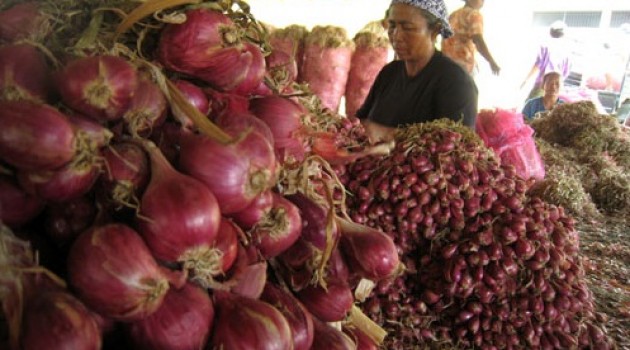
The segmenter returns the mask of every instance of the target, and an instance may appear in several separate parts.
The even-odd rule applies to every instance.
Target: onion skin
[[[25,44],[16,44],[0,47],[0,100],[12,101],[21,100],[31,100],[39,102],[46,102],[50,93],[50,70],[43,55],[38,49],[31,45]],[[0,27],[2,22],[0,18]]]
[[[140,196],[144,191],[150,179],[150,174],[149,159],[145,151],[139,146],[130,142],[120,142],[112,145],[103,151],[103,157],[105,161],[105,168],[99,179],[99,186],[108,198],[119,204],[132,203],[134,196]]]
[[[186,12],[186,22],[179,24],[170,24],[165,27],[160,36],[158,50],[158,59],[166,68],[198,78],[205,81],[220,90],[227,91],[233,89],[246,79],[247,73],[252,62],[252,54],[246,50],[240,42],[240,37],[233,22],[221,12],[207,9],[197,9]]]
[[[109,144],[114,135],[113,132],[104,126],[90,119],[76,115],[66,115],[75,130],[75,134],[79,134],[83,133],[83,138],[91,145],[87,146],[95,149],[99,149]]]
[[[273,192],[269,190],[262,193],[252,201],[250,205],[244,209],[229,216],[242,228],[248,231],[256,224],[271,210],[274,199]]]
[[[10,227],[15,228],[27,223],[33,219],[44,209],[45,203],[40,199],[28,193],[22,189],[14,178],[4,175],[0,175],[0,221]]]
[[[228,219],[222,217],[216,240],[216,249],[221,252],[221,272],[224,274],[232,267],[236,260],[239,248],[238,241],[240,235],[243,234],[241,230],[238,226]]]
[[[215,291],[214,297],[216,314],[215,313],[214,329],[211,344],[215,349],[246,350],[278,350],[293,349],[291,330],[288,322],[279,310],[265,302],[220,291]]]
[[[341,230],[340,247],[349,266],[350,270],[359,274],[364,278],[377,281],[388,277],[395,273],[400,264],[397,249],[392,239],[382,232],[369,227],[353,223],[338,217],[337,221]]]
[[[301,191],[294,194],[286,196],[286,197],[299,208],[302,221],[302,230],[301,239],[311,244],[316,248],[323,251],[327,248],[327,232],[328,210],[305,195]],[[339,233],[337,230],[337,226],[335,224],[332,236],[333,243],[337,241]]]
[[[379,346],[366,334],[359,329],[354,328],[350,329],[348,328],[344,328],[343,331],[351,337],[356,345],[357,350],[378,350]]]
[[[267,259],[275,257],[287,250],[291,246],[299,239],[302,229],[302,222],[298,208],[293,203],[286,199],[281,194],[272,193],[273,199],[273,205],[267,216],[256,225],[250,232],[254,240],[254,243],[258,248],[263,256]]]
[[[70,163],[60,169],[55,171],[33,172],[19,172],[18,176],[21,186],[30,192],[45,200],[60,203],[78,198],[89,192],[92,188],[99,176],[100,170],[96,164],[74,164]]]
[[[159,309],[144,319],[128,324],[128,332],[134,349],[149,350],[184,350],[203,349],[208,341],[213,324],[214,316],[214,308],[211,300],[206,291],[188,282],[182,289],[170,289]]]
[[[154,144],[148,142],[145,149],[149,154],[151,165],[151,180],[142,197],[140,209],[141,216],[136,220],[139,231],[153,254],[157,259],[169,262],[203,262],[204,256],[215,243],[221,218],[220,212],[216,197],[204,184],[193,178],[177,172],[167,161]]]
[[[156,83],[146,78],[141,78],[138,83],[128,108],[124,114],[123,118],[127,131],[133,136],[141,136],[145,137],[151,134],[154,129],[162,125],[166,121],[167,107],[167,102],[166,98]]]
[[[186,80],[175,80],[173,83],[191,105],[197,109],[202,115],[207,115],[211,110],[209,101],[202,89],[196,85]],[[193,121],[184,113],[180,109],[173,105],[171,105],[172,112],[175,118],[184,128],[191,129],[194,127]]]
[[[86,196],[82,196],[71,201],[60,203],[48,204],[46,211],[45,226],[47,235],[59,246],[63,246],[73,241],[78,235],[84,231],[93,223],[96,216],[96,206],[93,200]]]
[[[288,98],[275,95],[258,98],[250,99],[250,111],[256,116],[264,121],[269,126],[274,137],[274,148],[279,160],[283,161],[288,157],[292,157],[299,161],[303,159],[306,151],[303,126],[301,120],[302,116],[307,113],[306,109],[298,103]]]
[[[288,322],[291,329],[293,348],[295,350],[306,350],[310,349],[313,342],[314,334],[313,318],[303,305],[289,292],[274,284],[267,282],[264,290],[261,296],[261,300],[266,302],[274,306],[284,315]]]
[[[39,295],[27,304],[23,317],[21,335],[21,349],[28,350],[50,349],[55,350],[75,349],[80,350],[100,350],[102,341],[100,331],[95,319],[90,311],[77,299],[69,293],[61,291],[48,291]]]
[[[64,115],[51,106],[24,101],[16,101],[12,102],[0,102],[0,148],[0,158],[19,169],[26,170],[52,170],[62,166],[71,160],[75,153],[74,146],[75,137],[73,128]]]
[[[237,94],[246,96],[252,94],[255,90],[263,81],[264,76],[266,72],[266,61],[259,47],[249,42],[243,44],[246,51],[251,54],[252,60],[248,68],[246,76],[241,83],[232,90],[230,92]]]
[[[311,349],[314,350],[353,350],[357,349],[357,345],[350,339],[350,337],[337,329],[330,326],[320,320],[314,319],[314,340]]]
[[[48,20],[44,14],[40,11],[38,3],[34,1],[26,1],[28,2],[18,3],[7,9],[0,12],[0,42],[13,42],[22,39],[31,39],[37,42],[48,34],[49,25]]]
[[[64,103],[76,111],[81,113],[88,117],[103,122],[121,119],[131,103],[133,95],[138,85],[138,78],[135,68],[124,59],[114,56],[101,55],[103,56],[92,56],[76,59],[68,63],[55,77],[58,91]]]
[[[226,132],[234,137],[236,137],[245,132],[250,128],[264,136],[273,147],[274,139],[271,130],[265,122],[248,112],[232,112],[228,111],[225,113],[221,113],[215,120],[216,124]]]
[[[201,135],[189,135],[182,138],[179,164],[182,171],[199,180],[207,186],[217,198],[222,214],[227,215],[241,211],[251,204],[256,197],[269,189],[275,184],[276,176],[276,163],[272,147],[263,135],[253,131],[249,131],[231,143],[226,145]]]
[[[330,281],[325,289],[318,285],[316,286],[310,285],[297,292],[296,296],[313,315],[322,321],[327,322],[335,322],[344,319],[352,307],[354,301],[354,297],[350,288],[345,282],[337,281]]]
[[[107,317],[122,321],[131,321],[145,318],[159,308],[169,288],[168,282],[140,236],[133,229],[121,224],[110,224],[103,226],[95,227],[81,234],[71,247],[68,258],[68,271],[69,281],[79,297],[85,303],[93,310]]]

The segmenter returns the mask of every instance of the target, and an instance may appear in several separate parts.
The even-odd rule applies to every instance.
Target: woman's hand
[[[493,61],[491,62],[490,63],[491,69],[493,74],[498,76],[500,73],[500,68],[497,64],[497,63]]]
[[[371,143],[373,144],[381,142],[388,142],[393,140],[396,128],[388,127],[374,122],[366,119],[363,119],[362,123],[366,131],[366,133]]]

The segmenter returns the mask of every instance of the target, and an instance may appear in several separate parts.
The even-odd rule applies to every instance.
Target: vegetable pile
[[[535,129],[539,145],[544,142],[549,145],[542,153],[545,162],[554,165],[549,167],[551,173],[546,180],[541,183],[536,191],[543,196],[548,195],[550,200],[574,209],[577,214],[582,210],[579,204],[586,203],[587,212],[585,217],[593,217],[608,215],[623,217],[630,213],[630,179],[628,171],[630,167],[630,137],[626,129],[612,116],[599,114],[591,102],[579,102],[560,106],[544,116],[533,121],[530,125]],[[572,185],[562,192],[552,190],[557,187],[548,183],[566,184],[567,180],[581,184]],[[581,200],[577,201],[572,196],[582,191]],[[597,211],[592,210],[593,205]]]
[[[562,208],[528,195],[530,183],[515,175],[514,167],[503,165],[473,132],[444,119],[438,122],[413,126],[398,133],[396,147],[389,156],[364,158],[349,166],[343,176],[352,195],[348,197],[348,209],[353,220],[384,231],[393,237],[407,271],[397,278],[380,282],[362,306],[366,313],[390,332],[385,345],[390,349],[419,347],[436,342],[464,348],[613,348],[613,344],[597,320],[591,293],[587,287],[579,257],[579,240],[574,221]]]

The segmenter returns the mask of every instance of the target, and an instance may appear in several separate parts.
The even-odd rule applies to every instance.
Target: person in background
[[[523,88],[535,74],[536,79],[527,99],[541,96],[543,93],[542,87],[543,83],[543,77],[547,71],[553,71],[560,72],[563,80],[569,75],[571,67],[571,53],[567,43],[564,38],[566,25],[563,21],[556,21],[551,24],[549,31],[550,39],[540,45],[536,58],[530,70],[523,81],[520,87]]]
[[[465,0],[465,5],[461,8],[453,12],[449,17],[449,22],[455,33],[452,37],[442,41],[442,50],[444,54],[464,66],[467,71],[472,74],[474,73],[476,66],[475,56],[477,51],[489,63],[492,73],[496,75],[500,74],[500,68],[494,59],[489,50],[483,36],[483,17],[480,11],[484,4],[484,0]]]
[[[435,46],[438,34],[447,37],[453,34],[446,18],[447,11],[443,0],[393,0],[390,6],[388,20],[388,35],[398,59],[389,63],[381,69],[364,102],[355,115],[361,120],[371,141],[375,142],[392,140],[397,127],[444,118],[449,118],[474,128],[477,111],[478,91],[472,77],[459,65],[439,52]]]
[[[551,71],[544,74],[542,88],[544,92],[543,96],[533,98],[527,101],[522,111],[523,115],[530,120],[534,118],[538,113],[548,111],[554,108],[558,104],[565,102],[559,98],[560,91],[562,84],[562,76],[560,72],[555,71]]]

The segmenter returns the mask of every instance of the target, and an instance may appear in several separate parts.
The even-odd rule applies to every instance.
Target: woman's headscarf
[[[440,33],[444,39],[449,37],[453,35],[453,32],[449,23],[448,18],[448,11],[445,4],[443,0],[392,0],[391,4],[401,3],[409,5],[426,11],[430,13],[439,19],[442,25]]]

